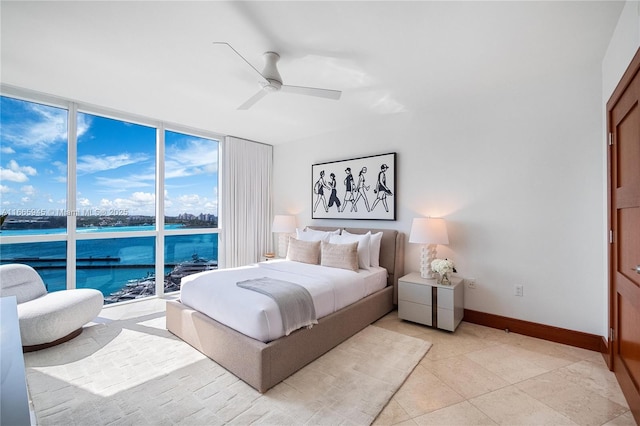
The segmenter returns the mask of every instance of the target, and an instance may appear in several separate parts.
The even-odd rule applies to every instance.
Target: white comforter
[[[269,277],[299,284],[308,290],[313,299],[318,320],[386,286],[387,272],[385,268],[373,268],[356,272],[343,269],[326,267],[284,260],[274,260],[244,267],[230,269],[207,271],[184,277],[181,283],[181,299],[182,303],[252,338],[266,342],[282,337],[284,333],[280,311],[274,300],[265,295],[238,287],[236,282],[254,278]]]

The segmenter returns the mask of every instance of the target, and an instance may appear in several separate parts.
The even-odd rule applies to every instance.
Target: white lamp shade
[[[449,244],[449,242],[445,220],[441,218],[414,218],[412,224],[409,240],[410,243],[433,244]]]
[[[295,216],[291,215],[275,215],[272,227],[272,232],[277,233],[294,233],[296,228],[296,221]]]

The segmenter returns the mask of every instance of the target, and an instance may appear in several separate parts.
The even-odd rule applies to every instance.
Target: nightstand
[[[419,273],[411,273],[402,277],[398,281],[398,314],[399,318],[450,331],[454,331],[464,316],[464,287],[462,278],[452,277],[450,285],[438,285],[436,279],[426,279],[421,277]]]

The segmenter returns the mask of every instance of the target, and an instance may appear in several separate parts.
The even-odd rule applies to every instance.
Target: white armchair
[[[93,289],[80,289],[66,290],[48,293],[40,276],[32,267],[22,264],[8,264],[0,266],[0,297],[15,296],[17,300],[17,307],[23,351],[28,352],[38,350],[59,344],[78,336],[82,331],[83,325],[93,320],[99,313],[103,306],[103,296],[100,291]]]

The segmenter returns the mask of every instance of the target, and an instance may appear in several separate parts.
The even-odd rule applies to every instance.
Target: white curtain
[[[257,262],[263,254],[271,250],[272,241],[271,228],[271,218],[272,206],[271,202],[273,155],[273,146],[227,136],[222,147],[221,194],[221,226],[219,258],[220,267],[225,268],[241,266]]]

